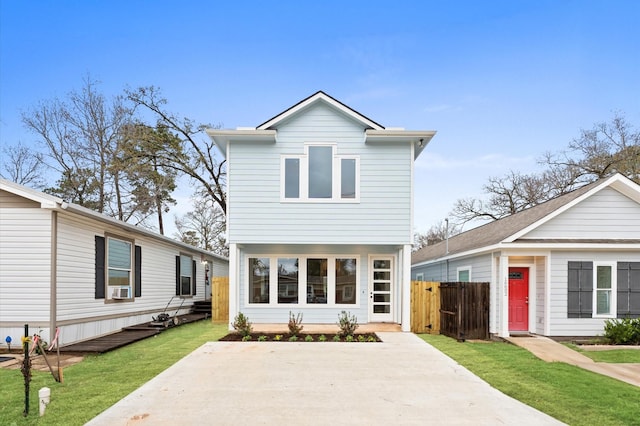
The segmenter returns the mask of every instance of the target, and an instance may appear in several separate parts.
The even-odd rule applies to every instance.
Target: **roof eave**
[[[235,130],[231,129],[220,130],[216,129],[208,129],[205,131],[226,158],[227,145],[232,142],[274,143],[276,138],[277,130],[242,129]]]
[[[419,156],[435,135],[437,131],[419,130],[406,130],[384,129],[383,130],[367,129],[365,132],[366,143],[373,143],[389,142],[398,143],[410,143],[414,144],[414,160]]]

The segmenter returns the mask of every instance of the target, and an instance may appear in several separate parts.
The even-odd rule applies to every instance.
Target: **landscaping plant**
[[[348,337],[353,335],[358,327],[357,317],[343,310],[339,316],[338,325],[340,330],[339,335],[344,338]]]
[[[304,327],[301,325],[303,317],[302,313],[298,313],[295,317],[291,311],[289,313],[288,329],[291,336],[297,337],[302,331]]]
[[[604,331],[604,335],[610,343],[617,345],[636,345],[640,344],[640,318],[631,319],[629,318],[624,318],[620,319],[609,319],[605,321]]]
[[[231,324],[235,331],[239,334],[243,336],[243,337],[250,336],[252,332],[252,324],[249,320],[247,316],[240,312],[235,316],[233,323]]]

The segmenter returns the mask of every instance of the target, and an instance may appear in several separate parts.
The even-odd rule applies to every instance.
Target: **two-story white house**
[[[287,323],[290,312],[303,314],[305,324],[335,324],[342,310],[357,316],[359,323],[389,322],[401,324],[403,330],[410,330],[410,298],[411,246],[413,238],[413,163],[434,135],[435,131],[409,131],[397,128],[386,128],[321,91],[305,99],[256,127],[231,130],[210,129],[206,131],[227,159],[228,185],[227,231],[229,246],[230,320],[240,311],[255,323]]]

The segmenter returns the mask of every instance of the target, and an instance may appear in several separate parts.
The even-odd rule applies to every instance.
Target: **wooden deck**
[[[125,328],[118,332],[86,341],[60,347],[60,352],[63,353],[85,354],[90,353],[104,353],[156,335],[174,326],[168,328],[153,326],[149,322]],[[206,314],[193,313],[178,316],[179,322],[177,326],[205,319],[211,316]]]

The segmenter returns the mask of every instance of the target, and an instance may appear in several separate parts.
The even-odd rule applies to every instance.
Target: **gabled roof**
[[[340,111],[355,120],[363,124],[364,128],[369,128],[377,130],[383,130],[386,128],[332,97],[322,91],[318,91],[312,95],[302,100],[291,107],[268,120],[256,127],[257,130],[267,130],[276,128],[278,124],[310,106],[319,102],[323,102]]]
[[[208,256],[220,259],[227,260],[227,258],[173,239],[150,230],[127,223],[76,204],[70,203],[60,198],[27,187],[5,179],[0,178],[0,189],[7,192],[40,204],[41,208],[60,211],[66,211],[96,220],[103,223],[118,227],[126,232],[132,232],[148,236],[155,239],[165,241]]]
[[[563,212],[606,187],[611,187],[640,203],[640,186],[619,173],[610,177],[599,180],[536,206],[478,227],[454,236],[445,241],[420,249],[412,255],[412,265],[446,257],[454,257],[461,254],[506,243],[517,241],[522,236],[552,219]]]

